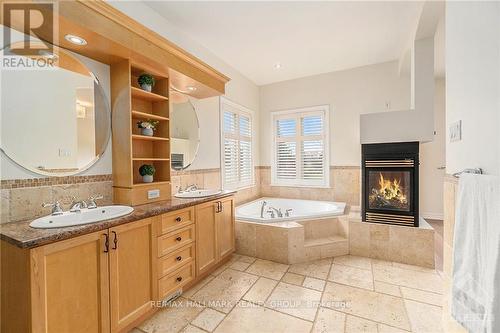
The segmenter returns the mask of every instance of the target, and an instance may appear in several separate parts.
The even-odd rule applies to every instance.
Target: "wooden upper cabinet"
[[[217,229],[216,220],[217,202],[208,202],[196,206],[195,210],[196,228],[196,258],[197,276],[201,275],[212,268],[218,262],[217,245]]]
[[[156,218],[151,218],[119,226],[109,229],[109,265],[111,324],[111,332],[117,332],[126,328],[148,312],[152,310],[151,302],[157,299],[156,268],[156,251],[155,247],[157,226],[153,223]]]
[[[109,332],[109,301],[108,256],[105,252],[104,240],[107,231],[102,231],[39,247],[32,250],[31,257],[31,284],[32,333],[70,332],[75,333],[100,332]]]
[[[220,260],[229,255],[235,250],[235,233],[234,226],[235,228],[234,217],[234,200],[231,196],[230,198],[225,198],[219,201],[220,202],[217,217],[217,249],[219,260]]]

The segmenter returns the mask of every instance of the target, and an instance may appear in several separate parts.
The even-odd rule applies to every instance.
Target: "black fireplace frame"
[[[399,143],[384,143],[362,144],[362,221],[366,222],[399,225],[419,227],[419,142],[401,142]],[[369,208],[369,194],[367,190],[369,187],[369,183],[368,171],[410,171],[410,208],[409,212],[381,209],[373,209]],[[383,165],[383,161],[403,161],[408,166],[395,166],[391,167],[377,166],[377,162]],[[374,220],[373,216],[381,216]]]

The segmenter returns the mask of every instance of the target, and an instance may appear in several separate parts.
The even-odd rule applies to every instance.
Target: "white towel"
[[[454,234],[452,295],[451,304],[451,315],[460,323],[471,332],[487,332],[496,333],[500,332],[500,178],[494,176],[462,174],[459,181],[459,188],[456,203],[456,218]]]

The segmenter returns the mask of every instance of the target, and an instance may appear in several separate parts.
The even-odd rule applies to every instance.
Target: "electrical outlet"
[[[156,190],[149,190],[147,193],[147,195],[148,199],[152,199],[159,198],[160,196],[160,190],[158,189],[154,189]]]
[[[449,126],[449,138],[450,142],[454,142],[459,141],[462,139],[462,128],[461,130],[462,121],[460,120],[453,123]]]

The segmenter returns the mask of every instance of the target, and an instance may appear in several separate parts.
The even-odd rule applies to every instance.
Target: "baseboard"
[[[422,212],[420,215],[425,219],[443,220],[444,218],[444,214],[440,213],[430,213]]]

